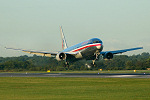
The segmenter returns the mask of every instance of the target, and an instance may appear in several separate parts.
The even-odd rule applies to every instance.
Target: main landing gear
[[[93,64],[92,62],[93,66],[97,65],[95,63],[96,60],[98,60],[98,58],[100,54],[101,53],[96,53],[94,54],[96,58],[93,60],[92,59]]]

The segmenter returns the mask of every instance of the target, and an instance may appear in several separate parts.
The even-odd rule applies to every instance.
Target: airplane
[[[50,57],[54,57],[59,61],[60,61],[64,60],[66,63],[66,65],[69,65],[70,62],[74,62],[82,59],[88,60],[92,60],[93,61],[93,65],[96,63],[94,62],[100,58],[99,56],[102,55],[103,57],[103,59],[109,59],[107,60],[113,59],[114,54],[124,53],[124,52],[136,50],[141,49],[143,49],[143,47],[139,47],[127,49],[111,51],[102,51],[104,46],[103,47],[103,43],[101,39],[97,38],[93,38],[82,42],[77,44],[70,47],[67,46],[67,44],[64,33],[63,32],[62,26],[60,26],[60,30],[62,42],[62,48],[63,50],[59,52],[53,52],[37,51],[31,50],[17,49],[4,47],[7,49],[20,50],[27,53],[39,55]]]

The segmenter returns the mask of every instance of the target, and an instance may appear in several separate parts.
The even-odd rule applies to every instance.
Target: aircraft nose
[[[96,49],[101,49],[102,45],[103,44],[100,44],[96,46],[98,48]]]
[[[97,49],[99,49],[101,48],[101,45],[99,45],[95,47],[97,47]]]
[[[103,49],[103,45],[102,44],[97,46],[96,46],[98,50],[102,50]]]

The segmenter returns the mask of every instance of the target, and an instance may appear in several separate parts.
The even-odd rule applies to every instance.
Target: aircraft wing
[[[7,49],[17,50],[25,52],[30,54],[34,54],[43,56],[52,57],[50,56],[55,56],[59,53],[58,52],[54,52],[40,51],[28,50],[20,49],[10,48],[4,47]]]
[[[55,56],[60,52],[54,52],[40,51],[30,50],[20,49],[10,48],[4,47],[7,49],[17,50],[22,51],[26,53],[39,55],[44,56],[50,57]],[[79,53],[77,52],[63,52],[66,54],[71,55],[75,55]]]
[[[121,50],[109,51],[100,52],[101,55],[102,53],[102,55],[108,52],[113,53],[111,54],[116,54],[123,53],[129,51],[138,50],[139,49],[143,49],[143,47],[139,47],[135,48],[125,49]]]

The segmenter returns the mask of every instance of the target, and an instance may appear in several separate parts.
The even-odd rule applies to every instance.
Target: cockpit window
[[[93,41],[93,43],[100,43],[100,41]]]

